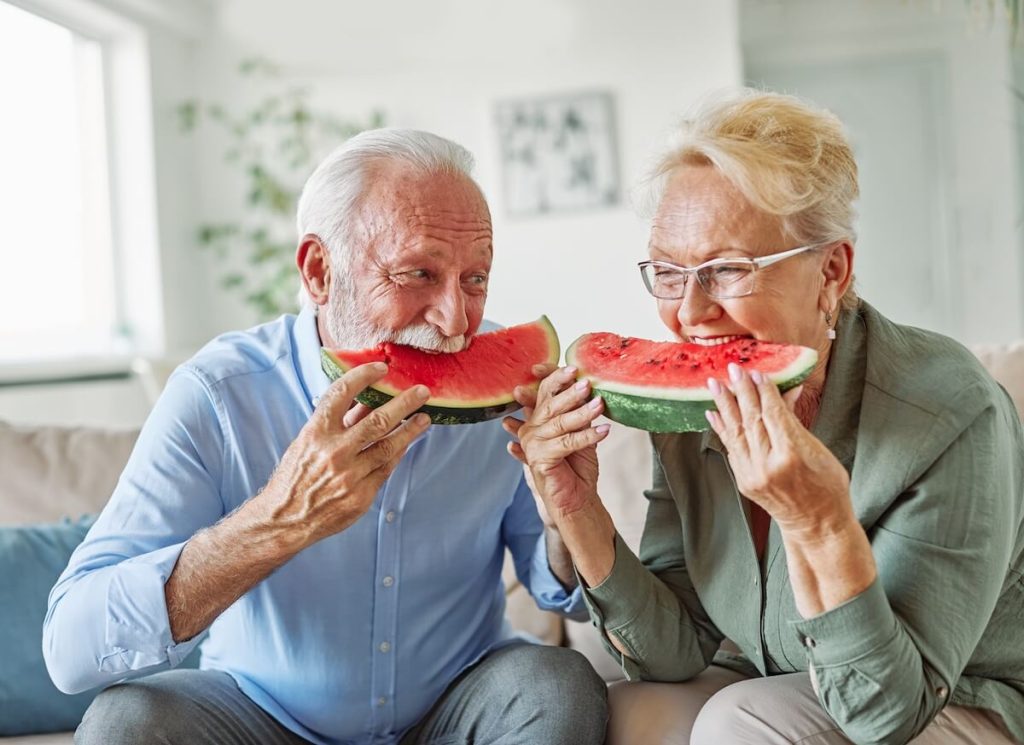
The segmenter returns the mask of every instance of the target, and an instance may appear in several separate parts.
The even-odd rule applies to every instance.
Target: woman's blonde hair
[[[658,161],[648,181],[647,206],[658,204],[670,175],[678,166],[710,164],[717,169],[756,207],[780,218],[784,232],[797,244],[806,245],[845,240],[856,241],[854,201],[859,197],[857,165],[843,125],[835,115],[793,96],[746,88],[708,96],[677,129],[671,145]],[[852,284],[842,300],[842,307],[855,307],[857,300]]]

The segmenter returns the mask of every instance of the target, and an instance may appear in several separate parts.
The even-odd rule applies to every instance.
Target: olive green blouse
[[[1024,741],[1024,442],[1019,418],[1009,397],[964,347],[945,337],[892,323],[864,302],[856,311],[841,314],[819,413],[812,430],[849,470],[854,511],[871,541],[879,578],[863,593],[816,617],[803,619],[796,610],[779,530],[773,522],[762,561],[756,556],[744,502],[736,489],[722,443],[713,432],[653,436],[654,476],[639,558],[618,538],[613,570],[603,583],[584,592],[593,621],[604,633],[616,633],[630,653],[625,657],[604,641],[630,680],[681,681],[694,677],[712,663],[744,666],[763,675],[809,670],[823,707],[852,741],[874,743],[906,742],[923,729],[948,702],[998,711],[1015,738]],[[726,636],[739,647],[744,657],[730,657],[717,650]]]

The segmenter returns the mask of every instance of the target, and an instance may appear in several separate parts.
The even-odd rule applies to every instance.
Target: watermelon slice
[[[560,349],[557,334],[545,315],[537,321],[473,336],[468,348],[456,353],[431,353],[412,347],[387,343],[375,348],[355,351],[321,349],[322,367],[332,381],[356,365],[379,361],[387,362],[390,370],[385,377],[356,397],[359,402],[375,408],[407,389],[419,384],[427,385],[432,395],[420,410],[428,414],[435,424],[462,424],[479,422],[503,416],[520,408],[512,393],[516,386],[538,383],[531,368],[538,363],[558,364]]]
[[[606,417],[625,425],[653,432],[684,432],[710,429],[704,412],[716,408],[706,383],[709,376],[727,381],[727,366],[733,362],[748,370],[759,370],[784,391],[794,387],[809,376],[817,361],[817,351],[807,347],[743,339],[711,347],[687,343],[659,342],[619,336],[611,333],[589,333],[578,338],[566,352],[567,364],[578,368],[578,378],[590,380],[593,392],[604,399]]]

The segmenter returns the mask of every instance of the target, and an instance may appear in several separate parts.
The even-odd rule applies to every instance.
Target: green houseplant
[[[222,165],[234,175],[239,188],[239,216],[200,224],[196,238],[203,249],[213,252],[226,265],[219,284],[228,291],[238,293],[263,321],[294,309],[296,302],[294,215],[302,183],[322,157],[346,139],[363,130],[383,126],[384,118],[380,111],[372,111],[364,121],[342,118],[311,108],[309,89],[282,83],[278,67],[263,59],[244,59],[237,71],[247,86],[269,91],[253,104],[231,109],[223,104],[192,99],[181,102],[176,110],[180,130],[189,134],[204,125],[218,128],[226,137]]]

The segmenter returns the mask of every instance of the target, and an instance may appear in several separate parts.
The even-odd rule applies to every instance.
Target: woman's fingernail
[[[596,410],[600,408],[603,402],[602,398],[598,397],[594,397],[588,404],[588,407],[593,410]]]
[[[574,389],[581,392],[586,390],[589,386],[589,381],[585,380],[580,380],[574,385]]]
[[[764,378],[760,372],[755,370],[756,371],[751,371],[750,376],[755,385],[759,385],[763,382]]]
[[[386,373],[388,369],[387,363],[383,362],[374,362],[373,367],[374,371],[382,373]]]
[[[730,363],[728,366],[728,373],[730,378],[732,382],[736,383],[740,381],[742,377],[742,370],[738,365],[734,363]]]
[[[707,385],[709,389],[713,395],[719,395],[721,392],[721,386],[715,378],[708,378]]]

